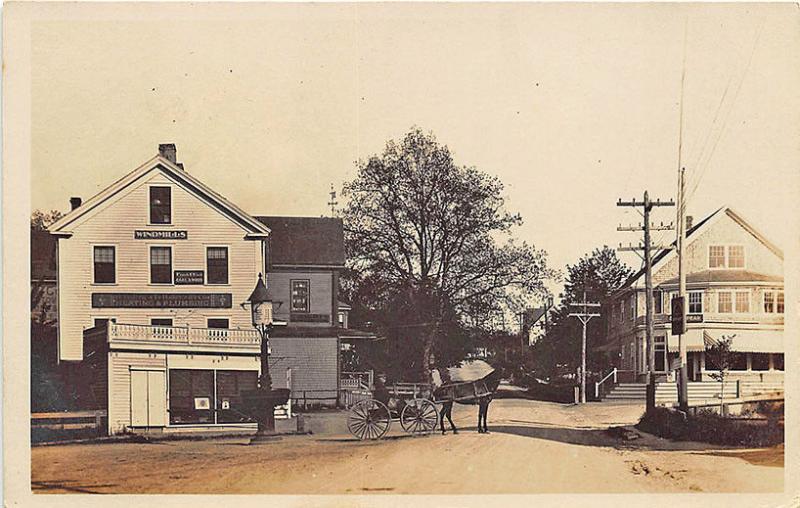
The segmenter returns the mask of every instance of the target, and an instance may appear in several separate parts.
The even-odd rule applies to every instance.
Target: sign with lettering
[[[200,285],[204,284],[204,270],[174,270],[174,283],[177,285]]]
[[[689,323],[702,323],[703,321],[703,314],[687,314],[686,318],[686,322]]]
[[[165,239],[174,240],[188,240],[188,232],[185,230],[134,230],[134,239],[142,239],[146,240],[151,239],[156,239],[161,240]]]
[[[290,316],[290,320],[296,322],[303,322],[322,323],[329,322],[330,318],[330,314],[320,314],[298,313],[292,313]]]
[[[685,303],[685,298],[683,297],[677,296],[671,299],[671,331],[672,335],[681,335],[685,333],[686,329],[684,319],[684,313],[683,311]]]
[[[232,294],[228,293],[91,293],[92,308],[232,308]]]

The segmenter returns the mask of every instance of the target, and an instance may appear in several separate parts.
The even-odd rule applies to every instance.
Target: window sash
[[[744,268],[745,259],[744,258],[744,246],[728,246],[728,268]]]
[[[115,283],[116,270],[115,269],[115,247],[111,246],[95,246],[93,250],[93,259],[94,283]]]
[[[687,313],[695,314],[699,314],[703,312],[702,303],[702,296],[703,296],[701,292],[689,292],[688,297],[688,306]]]
[[[168,284],[172,283],[172,251],[171,247],[151,247],[150,252],[150,275],[151,283],[164,283]]]
[[[782,314],[784,313],[784,292],[778,292],[777,294],[777,298],[776,309],[777,313]]]
[[[207,247],[207,283],[212,284],[227,284],[229,279],[228,247]]]
[[[709,247],[709,268],[721,268],[725,266],[725,247],[713,245]]]
[[[764,301],[764,313],[775,313],[775,292],[771,291],[765,291],[763,295]]]
[[[732,296],[730,292],[719,292],[718,295],[718,313],[733,313],[733,303]]]
[[[660,291],[653,291],[654,307],[654,314],[663,314],[663,293]]]
[[[150,224],[171,224],[171,187],[165,186],[158,187],[154,186],[150,188],[149,202],[150,208]]]
[[[737,313],[750,313],[750,297],[749,293],[745,292],[737,292],[735,304]]]

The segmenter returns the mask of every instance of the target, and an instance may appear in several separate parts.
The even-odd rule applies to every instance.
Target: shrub
[[[712,410],[704,410],[695,415],[687,415],[668,408],[658,408],[645,414],[636,426],[637,429],[665,438],[682,441],[698,441],[725,445],[763,447],[782,443],[784,438],[783,425],[778,419],[773,417],[766,421],[760,418],[756,419],[723,417]],[[780,416],[776,414],[770,416]]]

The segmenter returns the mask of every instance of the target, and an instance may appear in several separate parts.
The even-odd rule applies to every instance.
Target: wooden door
[[[166,373],[162,370],[131,370],[131,427],[157,427],[166,425]]]

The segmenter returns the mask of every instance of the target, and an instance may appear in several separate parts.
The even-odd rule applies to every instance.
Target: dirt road
[[[316,494],[413,493],[417,494],[679,492],[775,492],[783,489],[783,450],[724,450],[706,445],[673,443],[650,437],[625,443],[603,432],[610,425],[635,423],[642,407],[598,404],[571,406],[532,401],[500,399],[491,404],[489,435],[475,433],[475,407],[455,406],[455,422],[464,429],[459,435],[408,437],[398,433],[378,442],[358,442],[346,435],[291,436],[270,445],[248,446],[246,438],[196,441],[165,441],[146,444],[125,443],[36,447],[32,451],[32,489],[38,493],[90,492],[121,493],[249,493]]]

